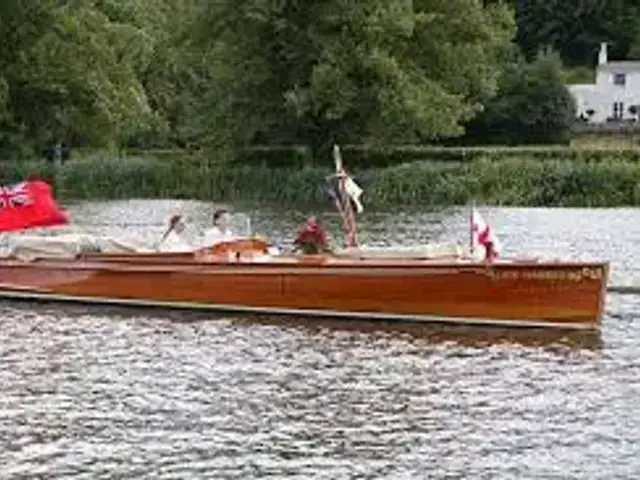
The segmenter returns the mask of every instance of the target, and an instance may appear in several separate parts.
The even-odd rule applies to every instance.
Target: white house
[[[622,120],[637,119],[640,114],[640,61],[627,61],[609,62],[607,54],[607,44],[602,42],[599,53],[595,84],[576,84],[567,86],[576,102],[578,116],[587,119],[589,123],[603,123],[609,121],[618,122]],[[636,114],[629,112],[632,105],[638,110]]]

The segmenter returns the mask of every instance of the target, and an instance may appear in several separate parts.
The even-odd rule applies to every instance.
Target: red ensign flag
[[[0,231],[5,232],[32,228],[68,224],[68,215],[58,207],[52,195],[50,185],[40,180],[35,180],[7,186],[0,186]]]

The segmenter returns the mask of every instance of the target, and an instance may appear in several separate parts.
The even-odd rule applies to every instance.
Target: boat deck
[[[330,268],[402,268],[406,269],[430,267],[435,268],[492,268],[538,268],[543,267],[552,269],[581,268],[593,268],[605,266],[606,262],[579,262],[552,260],[524,259],[500,259],[489,263],[475,259],[462,257],[456,258],[438,258],[400,257],[337,255],[292,255],[228,258],[213,257],[203,258],[196,258],[192,255],[172,254],[91,254],[73,258],[39,258],[28,261],[12,258],[0,258],[0,266],[10,266],[31,265],[75,268],[100,268],[126,270],[136,270],[141,269],[153,271],[172,269],[207,269],[225,267],[262,267],[266,269],[315,267]]]

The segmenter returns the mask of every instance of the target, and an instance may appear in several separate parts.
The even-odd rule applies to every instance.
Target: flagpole
[[[334,200],[334,204],[341,218],[343,230],[346,232],[349,230],[348,219],[342,207],[342,204],[340,199],[336,197],[336,198],[332,199]],[[337,176],[333,175],[328,178],[332,179],[336,177]],[[338,194],[341,195],[340,192],[340,186]]]
[[[344,185],[341,176],[342,168],[342,161],[339,148],[335,143],[333,149],[333,154],[335,169],[334,177],[338,180],[338,194],[339,198],[335,199],[335,203],[339,213],[340,213],[342,220],[344,233],[348,239],[349,226],[349,222],[345,208],[344,201],[345,194],[344,189]]]
[[[343,224],[345,228],[346,240],[347,247],[357,247],[357,240],[355,220],[355,215],[351,201],[347,193],[345,184],[346,180],[346,174],[343,167],[339,146],[334,144],[333,150],[335,166],[339,184],[340,200],[342,204],[341,212],[343,217]]]
[[[474,251],[473,227],[473,213],[475,209],[475,200],[472,200],[471,203],[469,210],[469,246],[470,256],[473,257],[475,252]]]
[[[346,184],[346,178],[343,173],[341,180],[341,195],[344,196],[344,207],[346,208],[346,212],[348,220],[349,230],[348,228],[347,247],[357,247],[356,229],[355,220],[355,215],[351,201],[346,191],[345,182]]]

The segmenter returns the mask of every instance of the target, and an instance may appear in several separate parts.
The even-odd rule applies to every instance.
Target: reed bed
[[[496,158],[486,155],[468,161],[417,161],[373,169],[355,169],[354,175],[364,188],[366,204],[374,208],[383,208],[403,205],[446,205],[465,204],[472,200],[485,204],[529,206],[603,207],[640,205],[640,164],[633,158],[615,154],[609,161],[604,159],[548,158],[544,160],[524,155],[517,158]],[[306,166],[302,167],[278,167],[219,164],[196,158],[170,160],[139,156],[120,158],[103,155],[94,155],[54,167],[42,162],[0,163],[0,175],[4,184],[34,177],[44,178],[52,183],[58,196],[65,199],[182,198],[229,202],[238,201],[266,202],[287,205],[328,203],[323,181],[331,172],[329,167]]]

